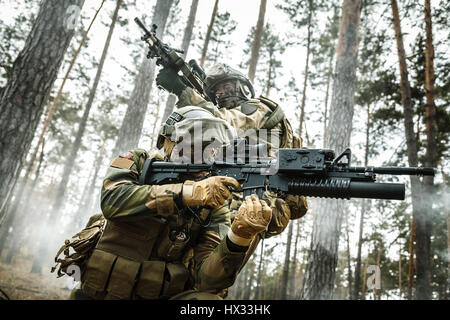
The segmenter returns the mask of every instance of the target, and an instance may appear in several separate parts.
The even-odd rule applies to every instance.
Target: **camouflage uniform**
[[[204,108],[216,116],[229,122],[234,128],[239,129],[243,132],[252,129],[258,130],[261,129],[268,129],[268,140],[271,141],[270,137],[279,137],[279,140],[273,139],[272,141],[279,141],[279,145],[275,146],[268,144],[269,148],[269,154],[274,157],[274,151],[279,148],[301,148],[301,139],[293,135],[292,128],[278,105],[268,99],[261,97],[258,99],[249,99],[241,105],[232,109],[218,108],[211,102],[205,100],[191,88],[187,87],[182,92],[177,103],[177,107],[181,108],[187,105],[195,105]],[[290,219],[296,219],[305,215],[308,209],[306,197],[289,195],[285,199],[290,209]],[[240,194],[234,194],[230,209],[237,210],[242,202]],[[274,115],[275,111],[279,115]],[[271,126],[276,122],[275,126]]]
[[[225,236],[230,228],[230,217],[229,210],[225,205],[213,211],[203,208],[199,215],[204,220],[209,214],[210,222],[207,226],[202,225],[190,215],[180,201],[181,184],[155,185],[138,185],[138,177],[149,154],[144,150],[138,149],[121,155],[111,163],[104,180],[101,195],[101,207],[107,222],[102,235],[86,264],[82,279],[81,287],[85,296],[96,299],[167,299],[188,290],[202,293],[202,298],[225,296],[227,288],[233,284],[240,266],[245,256],[245,252],[231,252]],[[74,297],[83,297],[78,293]]]
[[[208,71],[204,87],[206,93],[212,102],[207,101],[192,88],[186,87],[178,96],[177,107],[181,108],[188,105],[194,105],[204,108],[216,116],[227,121],[242,135],[254,129],[259,142],[266,142],[268,147],[268,155],[274,157],[278,148],[302,148],[301,138],[295,136],[291,126],[280,106],[266,97],[253,98],[254,90],[249,80],[238,71],[224,64],[217,64]],[[280,234],[288,225],[289,220],[303,217],[308,209],[307,199],[303,196],[288,195],[284,200],[277,198],[277,195],[266,192],[265,197],[272,209],[272,219],[266,231],[254,238],[243,262],[242,268],[255,250],[260,240]],[[238,105],[232,108],[218,108],[213,102],[217,102],[214,96],[213,87],[219,83],[229,80],[236,80],[241,83],[237,85],[242,88],[242,83],[250,90],[246,96],[245,89],[239,89],[242,95],[247,97]],[[233,193],[232,198],[228,201],[232,220],[242,202],[242,193]],[[261,129],[266,129],[265,137],[260,134]]]

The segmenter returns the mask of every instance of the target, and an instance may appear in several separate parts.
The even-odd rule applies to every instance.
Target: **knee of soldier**
[[[170,300],[223,300],[221,297],[216,294],[205,292],[193,290],[188,290],[190,291],[185,291],[174,296],[169,299]]]

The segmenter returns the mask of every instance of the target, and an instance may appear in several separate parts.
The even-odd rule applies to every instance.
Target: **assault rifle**
[[[421,175],[434,176],[435,172],[434,168],[369,167],[350,167],[351,150],[347,149],[339,156],[335,158],[335,151],[328,149],[278,149],[276,158],[260,158],[253,156],[261,149],[261,145],[250,146],[241,140],[237,140],[225,150],[231,157],[224,154],[222,158],[208,163],[165,162],[152,159],[146,159],[139,180],[139,184],[154,185],[183,182],[187,175],[203,172],[208,172],[210,176],[226,176],[235,178],[241,184],[244,197],[254,193],[262,198],[264,191],[268,190],[278,193],[282,198],[288,194],[316,197],[349,199],[354,198],[364,198],[398,200],[405,200],[405,185],[401,183],[376,183],[376,174],[399,175]]]
[[[165,44],[157,37],[156,33],[157,25],[153,23],[151,30],[148,30],[142,22],[136,17],[134,20],[139,27],[144,31],[144,35],[140,38],[148,45],[149,49],[147,56],[148,59],[156,58],[156,64],[164,67],[165,68],[171,68],[178,72],[178,70],[182,72],[181,80],[188,86],[194,89],[207,100],[209,100],[203,89],[203,81],[206,76],[202,68],[197,63],[195,60],[191,59],[187,65],[185,61],[178,53],[184,54],[183,50],[176,49],[172,48]]]

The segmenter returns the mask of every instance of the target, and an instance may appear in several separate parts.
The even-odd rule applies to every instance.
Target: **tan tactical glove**
[[[267,228],[272,216],[272,210],[264,200],[260,200],[257,195],[253,194],[246,197],[237,214],[228,233],[228,238],[235,244],[241,246],[248,246],[253,238],[259,233]]]
[[[291,217],[291,211],[287,203],[282,199],[276,197],[272,195],[268,192],[265,192],[265,198],[269,203],[269,205],[272,210],[272,217],[267,229],[265,236],[267,238],[277,235],[283,232],[287,226]]]
[[[221,206],[229,197],[231,193],[228,187],[231,187],[237,190],[241,187],[236,179],[230,177],[220,176],[215,176],[196,182],[188,180],[184,182],[182,192],[183,203],[188,206],[207,206],[215,209]]]

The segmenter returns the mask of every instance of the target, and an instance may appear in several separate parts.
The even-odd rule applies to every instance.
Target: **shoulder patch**
[[[127,152],[122,154],[118,157],[129,159],[131,159],[133,156],[131,153]]]
[[[122,157],[118,157],[114,159],[110,166],[113,167],[122,169],[126,169],[128,170],[132,167],[134,163],[132,160],[126,159]]]
[[[245,102],[241,106],[241,112],[245,114],[246,115],[250,115],[254,113],[258,108],[258,106],[257,105]]]

